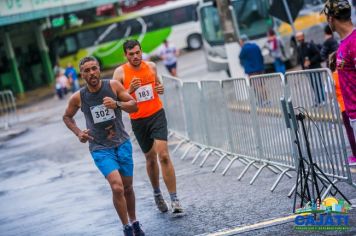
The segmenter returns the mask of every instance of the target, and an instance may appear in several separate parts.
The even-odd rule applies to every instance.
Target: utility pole
[[[244,71],[239,61],[239,55],[241,48],[238,42],[238,37],[237,37],[234,23],[232,13],[230,9],[230,0],[217,0],[216,2],[223,31],[224,38],[225,44],[225,48],[227,55],[230,73],[232,78],[240,78],[245,76]]]

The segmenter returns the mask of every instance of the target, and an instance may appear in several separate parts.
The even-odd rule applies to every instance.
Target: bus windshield
[[[269,0],[239,0],[231,2],[236,16],[239,27],[239,31],[240,35],[245,34],[251,39],[258,38],[265,35],[268,30],[268,28],[272,27],[272,19],[268,13],[268,6]],[[224,44],[223,34],[220,22],[217,8],[211,5],[201,8],[200,12],[202,21],[201,21],[204,37],[211,45],[220,45]]]

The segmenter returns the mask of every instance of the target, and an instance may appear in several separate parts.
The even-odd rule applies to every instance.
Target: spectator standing
[[[240,61],[240,63],[243,67],[246,74],[250,76],[264,73],[264,63],[262,54],[260,49],[257,44],[250,42],[249,41],[247,36],[246,35],[242,35],[240,40],[241,50],[239,57]]]
[[[57,70],[56,79],[56,85],[55,85],[57,96],[60,98],[58,99],[63,99],[63,98],[67,93],[68,90],[67,89],[69,86],[69,82],[67,77],[63,74],[63,70]]]
[[[284,74],[286,72],[286,68],[284,63],[282,59],[284,55],[284,50],[282,42],[278,39],[274,30],[272,29],[270,29],[267,34],[268,39],[267,44],[271,56],[273,57],[274,61],[274,66],[275,72],[279,72]]]
[[[299,61],[301,65],[303,70],[308,69],[314,69],[321,68],[321,58],[319,50],[317,46],[312,42],[305,42],[304,32],[297,32],[296,37],[299,44],[298,47],[298,51]],[[309,80],[312,86],[315,96],[315,100],[314,107],[324,104],[325,100],[325,93],[322,84],[322,80],[319,74],[314,75],[316,76],[309,76]]]
[[[67,78],[68,78],[71,85],[71,88],[73,93],[77,91],[80,87],[77,73],[75,69],[71,63],[68,63],[64,73]]]
[[[333,38],[333,33],[329,26],[330,25],[326,25],[324,29],[325,36],[325,40],[322,46],[320,53],[322,61],[326,61],[326,65],[329,65],[329,63],[328,59],[330,55],[338,49],[338,43],[334,37]]]
[[[264,73],[264,63],[262,54],[260,49],[256,43],[250,42],[246,35],[242,35],[240,38],[241,51],[239,57],[240,63],[243,67],[245,72],[248,76],[258,75]],[[250,81],[255,91],[256,96],[258,101],[257,101],[259,105],[264,106],[268,104],[267,96],[267,92],[264,86],[263,81],[259,80]]]

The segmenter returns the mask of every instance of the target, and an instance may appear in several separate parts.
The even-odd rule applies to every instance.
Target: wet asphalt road
[[[22,112],[20,125],[28,127],[28,132],[3,143],[0,154],[0,210],[0,235],[121,235],[121,227],[112,204],[109,186],[93,164],[86,145],[80,143],[72,133],[68,131],[60,119],[66,102],[54,98],[29,108]],[[252,186],[248,184],[255,172],[251,169],[241,181],[235,180],[244,167],[236,162],[224,178],[220,174],[228,162],[224,162],[215,174],[211,170],[219,157],[211,156],[203,168],[198,167],[202,157],[193,166],[191,162],[196,150],[192,150],[184,161],[179,159],[185,148],[179,150],[172,158],[175,165],[178,182],[178,194],[186,210],[185,217],[175,218],[170,213],[160,214],[155,207],[149,182],[146,176],[145,163],[136,143],[134,143],[135,176],[134,181],[137,205],[137,215],[148,235],[199,235],[256,223],[271,219],[289,215],[292,207],[292,200],[286,197],[295,179],[284,178],[273,194],[269,190],[277,176],[266,169]],[[292,222],[256,231],[246,232],[242,235],[293,235]],[[355,190],[347,185],[339,184],[350,199],[356,198]],[[79,112],[77,118],[79,126],[84,127],[84,118]],[[171,150],[178,143],[173,137],[170,141]],[[168,200],[168,193],[162,184],[164,195]],[[129,130],[129,121],[125,116],[125,124]],[[280,226],[284,231],[277,230]]]

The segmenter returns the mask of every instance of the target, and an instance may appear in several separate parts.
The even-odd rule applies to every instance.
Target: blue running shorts
[[[113,170],[118,170],[122,176],[126,176],[128,177],[133,176],[133,168],[132,149],[132,145],[129,139],[123,143],[119,146],[115,148],[111,148],[93,151],[91,154],[95,163],[97,167],[106,178]]]

